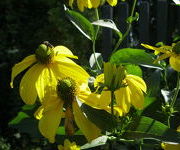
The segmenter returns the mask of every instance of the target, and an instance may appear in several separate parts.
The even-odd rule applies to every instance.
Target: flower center
[[[64,102],[64,104],[65,108],[70,107],[72,105],[73,99],[74,101],[77,94],[77,90],[75,81],[72,78],[68,77],[66,78],[65,78],[61,80],[58,81],[57,89],[58,95]]]
[[[173,46],[172,51],[176,53],[176,54],[180,54],[180,41],[178,42]]]
[[[35,54],[36,58],[40,63],[45,64],[49,64],[51,61],[53,54],[53,50],[52,52],[53,46],[47,42],[42,43],[44,44],[39,45],[38,49],[36,49]]]

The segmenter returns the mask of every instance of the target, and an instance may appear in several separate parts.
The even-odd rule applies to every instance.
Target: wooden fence
[[[136,10],[139,14],[139,18],[138,22],[133,23],[133,26],[130,33],[121,45],[120,48],[127,47],[131,45],[136,46],[140,45],[140,43],[146,43],[153,44],[153,45],[158,42],[163,42],[169,45],[172,41],[172,35],[180,32],[180,6],[175,5],[172,1],[164,0],[156,0],[154,4],[153,5],[148,1],[139,1],[137,4]],[[130,16],[131,5],[129,3],[125,2],[120,2],[117,6],[113,8],[108,5],[104,5],[102,9],[102,15],[104,19],[114,19],[115,17],[115,21],[118,27],[123,34],[127,29],[128,25],[126,22],[126,18]],[[102,54],[105,61],[107,60],[114,46],[114,35],[112,30],[105,28],[103,28],[102,49]]]

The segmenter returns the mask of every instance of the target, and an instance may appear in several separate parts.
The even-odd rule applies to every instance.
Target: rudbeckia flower
[[[55,142],[55,135],[58,128],[60,124],[61,120],[62,117],[65,116],[65,123],[64,121],[65,130],[66,134],[70,136],[74,134],[75,128],[74,129],[74,124],[75,122],[87,139],[89,141],[93,140],[99,136],[101,131],[98,127],[88,120],[81,110],[78,104],[77,99],[87,101],[85,100],[84,99],[84,95],[88,95],[90,94],[90,90],[88,89],[87,84],[83,84],[80,86],[77,85],[79,84],[72,79],[70,78],[64,78],[66,79],[59,80],[57,87],[57,95],[56,92],[50,92],[48,93],[52,93],[44,99],[41,106],[39,108],[35,113],[35,117],[40,120],[39,121],[39,129],[41,133],[44,137],[48,138],[51,143]],[[63,109],[64,107],[64,111],[63,113]]]
[[[173,143],[169,142],[167,143],[162,143],[161,145],[162,149],[167,150],[180,150],[180,144],[176,143]],[[178,132],[180,132],[180,125],[177,129]]]
[[[38,95],[39,98],[41,102],[43,100],[46,91],[46,87],[56,87],[57,83],[57,80],[63,78],[67,76],[71,76],[71,78],[84,82],[88,79],[89,75],[78,65],[70,59],[68,58],[73,58],[77,59],[77,56],[74,56],[71,51],[67,48],[63,46],[58,46],[54,47],[50,45],[46,42],[45,44],[41,44],[37,50],[36,49],[35,54],[28,56],[20,62],[14,65],[12,69],[11,80],[11,87],[13,87],[13,81],[16,76],[26,69],[29,68],[21,80],[19,89],[21,97],[26,104],[34,104]]]
[[[64,144],[64,146],[60,145],[58,145],[58,150],[80,150],[80,147],[75,144],[77,143],[73,142],[72,143],[67,139],[65,139]]]
[[[84,11],[84,8],[91,8],[89,9],[94,8],[98,8],[101,2],[101,0],[77,0],[77,5],[80,11]],[[110,4],[108,5],[115,6],[117,4],[117,0],[108,0],[106,1]],[[72,7],[74,0],[69,0],[69,5]]]
[[[91,94],[91,97],[85,99],[87,100],[83,102],[95,108],[99,109],[103,109],[109,112],[110,112],[111,95],[111,91],[113,91],[115,96],[115,103],[114,108],[115,112],[121,116],[126,113],[128,113],[131,106],[132,105],[139,109],[142,109],[144,104],[144,94],[146,91],[146,85],[143,79],[137,76],[133,75],[126,75],[125,71],[122,66],[116,67],[116,66],[109,63],[105,63],[104,68],[104,74],[98,75],[94,83],[94,86],[98,88],[96,89],[101,89],[103,86],[102,92],[99,94],[93,93],[95,94]],[[99,87],[97,86],[100,85]]]
[[[171,46],[166,46],[158,47],[160,48],[155,47],[145,44],[140,44],[143,46],[148,49],[155,50],[155,53],[156,55],[160,53],[164,53],[158,57],[155,61],[156,62],[157,62],[164,59],[169,58],[169,62],[172,68],[177,71],[180,72],[180,42],[179,42],[175,44],[174,44]]]

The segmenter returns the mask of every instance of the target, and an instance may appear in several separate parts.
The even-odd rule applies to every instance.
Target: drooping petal
[[[78,59],[78,57],[74,55],[73,54],[69,49],[64,46],[56,46],[53,50],[56,56],[57,55],[73,58]]]
[[[75,0],[69,0],[69,6],[72,7],[72,5],[74,1]]]
[[[107,1],[111,6],[115,6],[117,4],[117,0],[107,0]]]
[[[177,71],[180,72],[180,55],[173,55],[172,57],[171,55],[169,62],[172,68]]]
[[[38,80],[40,73],[43,71],[44,67],[45,66],[38,64],[36,64],[30,68],[25,74],[22,79],[20,83],[20,89],[19,87],[20,93],[20,95],[23,101],[27,104],[34,104],[35,101],[37,97],[37,93],[35,85],[37,80]]]
[[[134,82],[134,84],[135,84],[144,92],[146,92],[147,88],[146,84],[143,79],[137,76],[133,75],[127,75],[126,78],[126,80],[129,80],[129,82]]]
[[[157,58],[154,62],[154,63],[158,63],[157,62],[167,58],[171,56],[173,54],[171,53],[166,53],[164,54],[163,54]]]
[[[60,101],[55,105],[51,105],[51,109],[47,108],[44,109],[43,117],[40,119],[39,124],[39,129],[41,133],[44,137],[48,138],[49,142],[54,143],[55,141],[55,136],[61,120],[63,109],[63,101],[58,100]]]
[[[100,4],[100,0],[90,0],[93,8],[97,8]]]
[[[77,0],[77,5],[79,9],[79,10],[83,12],[85,7],[87,7],[84,0]]]
[[[20,62],[14,65],[12,69],[11,79],[11,83],[10,84],[13,89],[13,81],[16,76],[24,70],[30,66],[34,63],[36,62],[36,58],[35,55],[32,55],[28,56]]]
[[[89,77],[88,73],[80,66],[75,63],[71,60],[67,58],[63,57],[59,60],[59,58],[56,62],[58,63],[54,63],[54,70],[56,67],[56,71],[54,72],[58,73],[57,75],[59,74],[60,77],[64,76],[65,77],[70,77],[75,80],[79,82],[87,82]]]
[[[180,150],[180,144],[176,143],[173,143],[169,142],[167,143],[162,143],[161,145],[162,149],[167,150]]]
[[[44,109],[43,106],[40,106],[36,111],[34,114],[34,117],[39,120],[42,118]]]
[[[129,88],[131,91],[131,100],[132,106],[133,104],[136,108],[140,109],[143,109],[144,103],[144,97],[143,93],[139,87],[132,82],[130,82],[128,81],[127,83],[129,87]]]
[[[40,101],[42,101],[42,100],[45,96],[45,95],[47,91],[48,93],[47,88],[52,88],[56,89],[57,81],[56,77],[51,69],[51,67],[53,64],[48,67],[45,67],[40,74],[37,81],[36,82],[36,88]]]
[[[169,52],[168,51],[162,48],[159,48],[145,44],[141,44],[142,46],[148,49],[154,50],[158,52],[165,53]]]
[[[97,127],[91,122],[87,119],[80,109],[76,101],[74,101],[72,107],[73,105],[73,110],[75,121],[77,125],[83,133],[89,142],[94,139],[101,135],[101,132],[99,128]]]
[[[101,74],[97,76],[94,82],[94,87],[98,87],[100,85],[98,84],[103,84],[104,82],[104,74]]]
[[[131,102],[130,98],[131,92],[129,89],[128,85],[127,87],[123,87],[119,89],[114,92],[116,100],[117,105],[120,106],[120,107],[124,113],[128,113],[130,108]]]

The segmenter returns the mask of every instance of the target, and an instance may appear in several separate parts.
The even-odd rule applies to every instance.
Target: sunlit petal
[[[39,77],[40,74],[43,70],[44,68],[45,67],[39,64],[36,64],[30,68],[25,74],[22,79],[20,83],[20,95],[23,100],[26,104],[34,104],[35,101],[37,97],[37,93],[35,85],[36,82]]]
[[[111,6],[115,6],[117,4],[117,0],[107,0],[107,1]]]
[[[131,103],[130,96],[131,92],[130,94],[131,90],[130,92],[129,87],[123,87],[119,89],[114,92],[116,100],[117,105],[120,106],[120,107],[123,111],[124,113],[128,113],[130,108]]]
[[[42,118],[44,109],[43,106],[40,106],[36,111],[34,114],[35,118],[39,120]]]
[[[77,59],[78,57],[74,55],[73,54],[69,49],[64,46],[56,46],[53,50],[55,54],[56,55],[60,55],[61,56],[73,58]]]
[[[162,48],[159,48],[145,44],[141,44],[142,46],[148,49],[154,50],[158,52],[165,53],[169,52],[168,51]]]
[[[48,138],[49,142],[54,143],[55,141],[55,136],[61,120],[63,109],[63,102],[61,101],[60,100],[58,104],[53,106],[52,109],[47,109],[49,110],[44,109],[43,117],[40,119],[39,124],[39,129],[41,133],[44,137]]]
[[[143,92],[146,92],[147,89],[146,84],[143,79],[137,76],[133,75],[127,75],[126,78],[127,81],[128,79],[130,83],[131,82],[138,86]]]
[[[16,76],[24,70],[30,66],[34,63],[36,62],[36,60],[35,55],[31,55],[29,56],[28,56],[20,62],[14,65],[14,67],[12,69],[11,79],[11,83],[10,84],[12,88],[13,86],[13,81]]]
[[[89,141],[90,141],[98,137],[99,135],[100,137],[101,132],[99,128],[97,127],[91,122],[87,119],[80,109],[76,101],[74,101],[73,104],[73,110],[76,123],[83,133],[87,139]]]
[[[57,81],[56,77],[51,69],[51,67],[45,67],[42,71],[38,78],[38,80],[36,82],[36,89],[40,100],[41,102],[44,97],[46,92],[48,92],[47,89],[48,88],[56,88],[57,82]]]
[[[169,61],[172,68],[177,71],[180,72],[180,55],[174,55],[172,56],[171,56]]]

